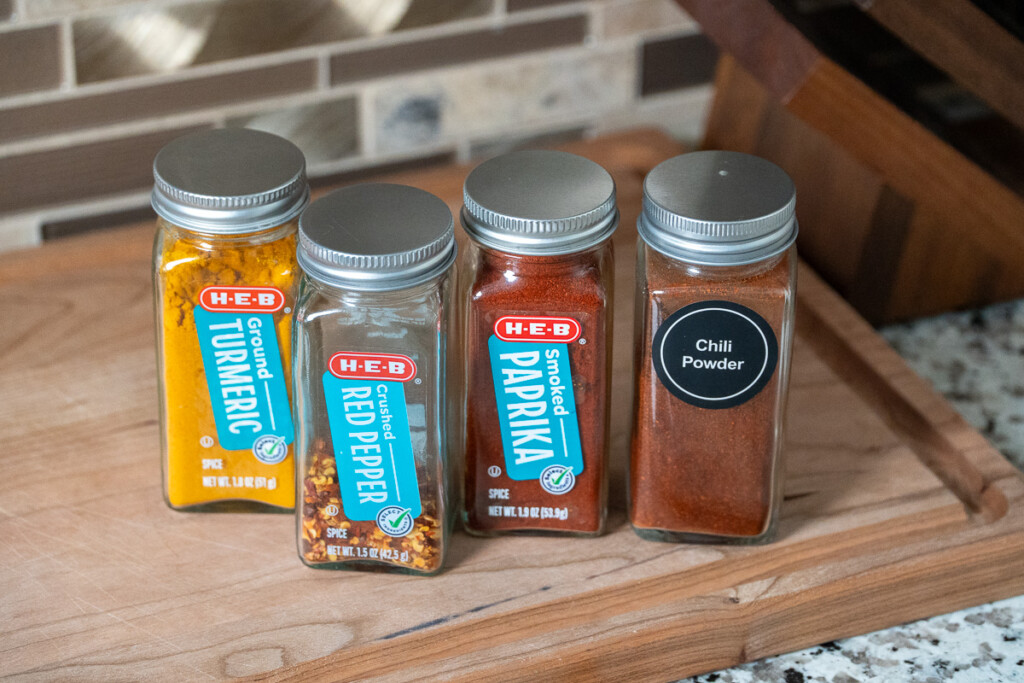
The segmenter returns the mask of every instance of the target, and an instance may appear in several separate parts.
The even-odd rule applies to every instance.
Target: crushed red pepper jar
[[[463,395],[465,488],[463,519],[466,530],[475,534],[534,532],[579,535],[600,535],[606,518],[613,260],[611,236],[618,224],[614,180],[601,166],[576,155],[555,151],[520,151],[491,159],[472,170],[465,183],[461,223],[472,240],[459,273],[464,349]]]
[[[449,335],[452,268],[456,255],[452,214],[443,201],[426,191],[401,185],[370,182],[339,189],[312,203],[300,217],[297,259],[303,270],[293,326],[293,395],[298,488],[296,521],[299,556],[308,567],[331,569],[355,569],[416,574],[441,572],[449,543],[452,517],[449,501]]]
[[[794,184],[785,172],[766,160],[737,152],[705,151],[675,157],[654,168],[645,180],[642,213],[638,221],[635,379],[629,487],[629,516],[638,535],[652,540],[741,544],[767,542],[774,536],[783,478],[782,446],[792,342],[797,262],[794,243],[797,233]]]

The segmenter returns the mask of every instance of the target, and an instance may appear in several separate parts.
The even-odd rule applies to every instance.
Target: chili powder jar
[[[292,511],[294,504],[293,432],[289,399],[291,314],[296,288],[295,236],[298,216],[310,199],[303,154],[293,143],[268,133],[243,129],[220,129],[191,134],[171,142],[155,156],[152,205],[158,216],[153,262],[164,497],[169,506],[180,510],[257,511]]]
[[[618,224],[614,181],[602,167],[582,157],[559,151],[521,151],[497,157],[476,167],[465,180],[462,225],[472,239],[460,276],[460,299],[463,303],[464,367],[463,383],[465,480],[464,525],[470,533],[542,532],[593,536],[602,533],[606,515],[613,257],[611,236]]]
[[[307,566],[336,569],[374,569],[428,575],[441,570],[451,529],[448,458],[448,335],[453,263],[456,253],[452,214],[442,200],[422,190],[394,184],[363,184],[340,189],[314,202],[300,219],[298,259],[303,271],[294,327],[294,386],[300,509],[297,518],[298,555]]]
[[[792,340],[797,258],[794,243],[797,233],[794,184],[784,171],[764,159],[736,152],[706,151],[677,156],[655,167],[645,179],[642,214],[638,221],[635,382],[629,490],[629,516],[638,535],[652,540],[744,544],[770,541],[773,536],[782,487],[782,447]]]

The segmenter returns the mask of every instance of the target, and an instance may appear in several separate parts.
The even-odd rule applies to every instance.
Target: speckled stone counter
[[[811,682],[850,683],[857,681],[905,681],[915,683],[993,681],[1024,681],[1024,595],[1010,599],[835,642],[689,679],[693,683]],[[1024,299],[971,312],[954,313],[883,328],[879,331],[917,373],[931,381],[948,400],[1015,465],[1024,471]]]

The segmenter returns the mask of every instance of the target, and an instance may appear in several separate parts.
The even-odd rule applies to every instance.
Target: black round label
[[[654,367],[661,382],[673,395],[688,403],[702,408],[721,409],[737,406],[757,395],[771,379],[778,361],[778,342],[774,332],[764,318],[747,307],[727,301],[701,301],[687,306],[675,312],[662,323],[654,337],[652,352]]]

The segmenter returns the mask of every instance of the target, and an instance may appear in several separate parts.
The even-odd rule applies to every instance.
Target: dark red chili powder
[[[747,403],[720,411],[693,406],[673,396],[653,371],[651,339],[666,317],[688,305],[707,300],[728,300],[747,307],[761,315],[781,340],[783,320],[792,297],[793,260],[785,254],[772,263],[722,270],[718,279],[684,277],[683,267],[651,249],[644,269],[650,292],[657,292],[647,310],[638,305],[643,342],[637,346],[638,364],[630,469],[630,519],[635,527],[676,533],[724,537],[757,537],[770,529],[781,473],[779,432],[785,402],[779,397],[779,379],[786,376],[786,367],[779,368],[765,387]],[[730,277],[730,272],[746,272],[746,276]]]

